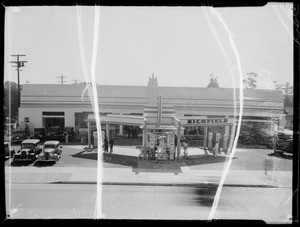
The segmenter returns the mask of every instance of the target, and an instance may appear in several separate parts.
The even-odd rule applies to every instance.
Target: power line
[[[56,78],[60,78],[61,80],[57,82],[60,82],[61,84],[65,84],[63,83],[67,81],[62,80],[67,77],[64,76],[62,75]]]
[[[28,62],[26,61],[20,61],[20,59],[18,58],[22,57],[27,56],[22,54],[18,54],[16,55],[10,55],[13,57],[17,57],[17,60],[15,61],[11,61],[8,63],[13,63],[17,65],[12,65],[12,67],[17,67],[17,71],[18,81],[18,107],[20,107],[21,100],[20,95],[20,71],[23,71],[19,69],[26,66],[23,64]]]

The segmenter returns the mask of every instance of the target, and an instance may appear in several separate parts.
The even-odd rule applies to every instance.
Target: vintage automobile
[[[293,152],[293,131],[291,130],[285,130],[281,132],[279,132],[273,137],[275,138],[270,139],[269,143],[265,146],[268,148],[273,149],[275,154],[286,153],[292,154]]]
[[[14,143],[21,142],[26,139],[26,134],[25,130],[16,130],[12,132],[11,142]]]
[[[46,133],[44,128],[34,128],[34,136],[33,134],[34,139],[44,140],[46,137]]]
[[[13,156],[15,152],[15,150],[10,147],[10,143],[8,142],[4,142],[5,155],[5,159],[7,159],[11,157],[13,157]]]
[[[44,144],[43,149],[41,154],[39,154],[37,161],[45,161],[50,162],[48,161],[53,161],[57,162],[60,159],[62,151],[62,146],[61,146],[59,141],[53,140],[49,141],[46,141]]]
[[[41,152],[41,150],[42,150],[38,144],[41,141],[37,139],[27,139],[21,142],[21,150],[17,151],[14,155],[13,157],[13,161],[34,161]]]

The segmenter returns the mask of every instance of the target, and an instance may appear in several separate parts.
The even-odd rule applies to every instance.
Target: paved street
[[[114,154],[104,154],[102,176],[102,209],[104,217],[112,219],[158,219],[207,219],[213,203],[226,160],[225,154],[214,157],[197,148],[190,148],[188,160],[182,161],[154,161],[146,162],[136,158],[139,152],[133,147],[126,147],[116,146]],[[17,165],[8,160],[6,162],[6,175],[7,185],[7,204],[12,212],[12,218],[29,218],[34,217],[47,218],[94,218],[97,184],[97,152],[88,150],[83,150],[83,146],[71,146],[64,145],[62,158],[56,163],[45,165],[34,163]],[[214,218],[219,219],[262,219],[268,222],[283,222],[287,221],[291,213],[292,175],[292,160],[287,158],[280,158],[269,155],[273,151],[265,149],[244,149],[238,149],[224,184]]]
[[[211,186],[199,185],[198,187],[186,186],[164,186],[118,185],[103,185],[102,212],[105,218],[114,219],[180,219],[203,220],[207,219],[212,206],[217,186]],[[13,195],[11,201],[12,218],[94,218],[95,203],[96,197],[96,184],[12,184]],[[242,187],[224,187],[214,219],[261,219],[269,223],[279,223],[286,222],[290,216],[291,201],[287,199],[292,189],[284,188],[264,188]]]

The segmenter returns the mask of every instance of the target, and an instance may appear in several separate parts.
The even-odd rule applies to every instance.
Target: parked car
[[[271,137],[270,135],[266,133],[261,131],[262,132],[254,132],[256,133],[250,132],[241,132],[238,139],[238,142],[242,144],[261,145],[267,145],[269,142]]]
[[[12,132],[11,142],[14,143],[21,142],[26,139],[26,137],[27,135],[25,130],[16,130]]]
[[[33,134],[34,139],[44,140],[46,137],[46,133],[44,128],[34,128],[34,136]]]
[[[13,161],[34,161],[41,152],[43,150],[39,147],[38,143],[41,141],[37,139],[27,139],[21,142],[21,150],[17,151],[14,155],[13,157]]]
[[[60,158],[62,153],[62,146],[61,146],[59,141],[56,141],[52,140],[50,141],[46,141],[44,144],[43,149],[41,155],[40,153],[37,160],[40,161],[53,161],[57,162]]]
[[[8,142],[4,142],[5,155],[5,159],[7,159],[11,157],[13,157],[13,156],[15,152],[15,150],[11,148],[10,143]]]
[[[276,133],[278,134],[274,136],[274,141],[273,143],[273,138],[269,140],[269,142],[266,146],[266,147],[274,150],[274,153],[288,153],[292,154],[293,152],[293,131],[291,130],[285,130],[281,132]]]

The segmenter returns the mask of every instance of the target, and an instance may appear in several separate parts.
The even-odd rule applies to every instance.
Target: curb
[[[102,185],[109,185],[130,186],[164,186],[168,187],[172,186],[179,187],[194,187],[198,188],[205,187],[211,187],[211,188],[220,186],[216,183],[152,183],[132,182],[103,182]],[[24,182],[18,181],[20,182],[10,182],[13,184],[92,184],[97,185],[97,181],[63,181],[43,182]],[[255,184],[251,185],[239,184],[224,184],[223,187],[240,187],[261,188],[292,188],[292,186],[281,186],[267,185]]]

